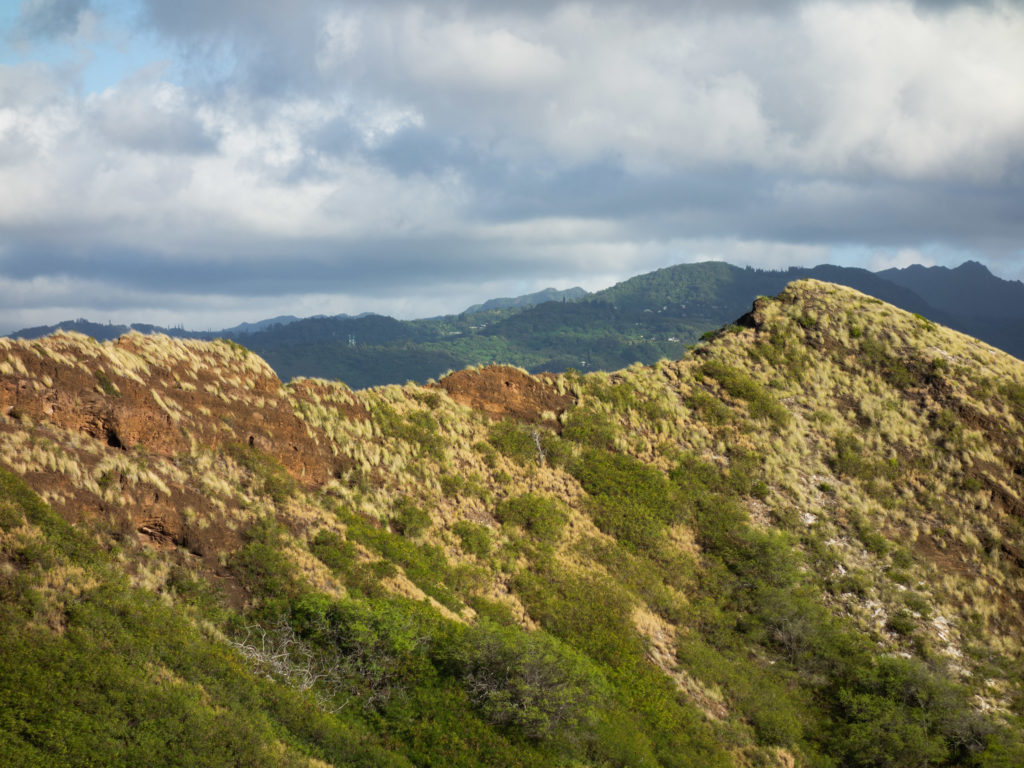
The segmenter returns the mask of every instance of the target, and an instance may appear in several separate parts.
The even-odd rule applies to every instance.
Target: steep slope
[[[1024,360],[1024,285],[1019,281],[1007,281],[996,277],[982,264],[970,261],[955,268],[912,266],[900,269],[889,269],[878,274],[885,279],[914,291],[937,309],[927,314],[931,318],[947,323],[969,334],[982,338],[1019,358]]]
[[[447,765],[1020,765],[1024,757],[1021,637],[1024,596],[1024,364],[986,345],[843,287],[805,280],[768,299],[682,360],[608,373],[533,376],[507,367],[461,372],[429,388],[411,385],[352,392],[341,384],[302,379],[283,387],[259,358],[236,346],[134,336],[103,345],[72,334],[0,346],[0,602],[5,665],[0,675],[0,762],[74,765],[93,750],[128,765],[145,749],[187,764],[237,763]],[[184,723],[203,735],[204,757],[166,747]],[[35,685],[58,658],[95,660],[60,666],[60,688]],[[147,721],[138,734],[100,724]]]

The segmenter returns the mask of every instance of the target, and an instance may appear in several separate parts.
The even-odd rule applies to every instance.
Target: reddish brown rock
[[[438,386],[444,389],[456,402],[480,411],[495,419],[510,417],[530,423],[546,423],[558,429],[557,416],[575,404],[575,398],[568,394],[560,394],[553,385],[510,366],[492,366],[477,370],[465,370],[454,373],[441,380]],[[555,419],[549,417],[554,413]]]

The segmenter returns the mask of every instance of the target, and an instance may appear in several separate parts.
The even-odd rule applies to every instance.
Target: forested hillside
[[[107,341],[133,330],[145,333],[165,331],[178,338],[230,338],[261,354],[283,380],[312,376],[340,380],[355,388],[410,381],[424,382],[465,366],[496,363],[518,365],[531,371],[616,370],[636,362],[651,364],[664,357],[675,360],[703,336],[736,319],[758,296],[778,294],[790,281],[810,278],[841,284],[982,339],[1018,357],[1024,356],[1024,285],[998,278],[973,261],[954,269],[918,266],[875,273],[862,269],[827,265],[773,271],[734,267],[721,261],[678,265],[638,276],[591,295],[576,289],[561,292],[549,290],[512,299],[498,299],[472,306],[463,313],[407,322],[377,315],[296,318],[288,316],[224,330],[199,333],[141,325],[125,326],[101,325],[82,320],[62,326]],[[52,326],[20,330],[15,337],[36,338],[57,330]]]

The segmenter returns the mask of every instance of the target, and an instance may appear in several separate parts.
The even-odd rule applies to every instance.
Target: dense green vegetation
[[[299,375],[342,379],[354,387],[436,378],[448,370],[493,362],[523,366],[531,371],[616,370],[638,361],[649,365],[661,358],[675,359],[707,333],[729,323],[747,311],[757,296],[778,294],[792,280],[814,278],[847,285],[911,311],[971,332],[1019,355],[1022,351],[1005,317],[996,322],[984,318],[984,301],[960,311],[953,302],[927,303],[904,278],[896,283],[861,269],[824,266],[773,271],[739,268],[720,262],[680,265],[641,275],[575,301],[554,301],[524,308],[507,308],[401,323],[388,318],[310,319],[244,337],[241,341],[267,359],[283,378]],[[1013,286],[989,275],[981,283],[990,291],[1013,294]],[[1014,329],[1023,320],[1017,311]]]

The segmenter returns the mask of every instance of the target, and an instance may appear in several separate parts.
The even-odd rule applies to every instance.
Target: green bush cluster
[[[592,448],[610,449],[614,448],[616,438],[620,430],[607,415],[601,413],[591,408],[583,407],[577,407],[569,413],[566,419],[562,433],[563,438],[572,442]]]
[[[754,419],[765,419],[780,427],[786,426],[789,422],[789,412],[763,387],[742,371],[719,360],[712,359],[705,362],[700,369],[701,374],[716,380],[731,396],[747,401],[750,414]]]
[[[999,387],[999,391],[1013,412],[1016,416],[1018,420],[1024,421],[1024,385],[1014,382],[1005,382]]]
[[[392,510],[389,520],[389,525],[394,532],[407,537],[418,537],[428,529],[432,522],[430,515],[406,496],[400,496],[392,503]]]
[[[397,572],[396,566],[387,560],[360,561],[357,550],[353,542],[343,539],[339,534],[328,531],[319,531],[309,545],[310,551],[336,575],[342,579],[350,594],[366,597],[380,598],[386,595],[387,591],[381,583],[382,580],[394,576]]]
[[[530,432],[525,426],[514,421],[506,419],[491,425],[488,432],[488,443],[503,455],[511,459],[521,466],[529,466],[538,464],[538,452]]]
[[[965,689],[952,681],[940,664],[933,668],[917,660],[879,656],[873,642],[846,620],[833,616],[824,606],[817,588],[807,576],[796,548],[784,533],[756,530],[748,522],[735,487],[725,472],[686,456],[673,476],[695,508],[697,536],[703,554],[687,630],[679,636],[679,661],[698,678],[722,688],[750,725],[758,743],[783,745],[800,753],[809,765],[905,766],[1009,765],[1023,756],[1024,743],[1013,731],[975,713]],[[903,635],[913,633],[917,623],[905,612],[891,616],[888,628]],[[869,585],[853,573],[834,588],[866,594]]]
[[[828,465],[836,474],[858,479],[866,493],[887,507],[891,507],[897,502],[892,483],[903,475],[905,468],[895,456],[885,459],[875,458],[867,455],[862,442],[851,433],[841,433],[834,438],[834,454],[828,458]]]
[[[481,478],[475,472],[468,475],[441,474],[439,478],[442,493],[446,496],[453,498],[460,496],[470,496],[478,498],[488,504],[491,499],[491,493],[483,483]]]
[[[860,341],[860,351],[863,363],[867,367],[878,371],[885,381],[897,389],[904,390],[920,384],[921,377],[914,371],[899,357],[891,353],[885,343],[873,336],[863,336]]]
[[[274,606],[281,600],[293,598],[305,592],[308,588],[298,576],[294,563],[283,551],[287,532],[271,518],[267,517],[256,522],[244,532],[245,544],[229,556],[228,566],[234,576],[249,594]]]
[[[587,507],[595,523],[601,530],[614,536],[639,551],[657,548],[666,525],[686,520],[686,514],[672,485],[662,471],[629,456],[600,450],[585,450],[569,469],[590,496]]]
[[[493,544],[490,532],[487,527],[464,520],[460,520],[453,524],[452,531],[459,539],[463,550],[480,558],[484,558],[491,554]]]
[[[686,400],[687,406],[698,413],[703,420],[712,425],[720,425],[729,422],[732,418],[732,411],[719,400],[703,390],[696,390]]]
[[[452,610],[459,610],[462,606],[461,600],[452,592],[451,585],[453,575],[443,551],[435,545],[416,541],[378,526],[374,522],[348,510],[338,509],[338,516],[347,528],[347,537],[379,555],[389,567],[400,566],[411,581],[425,593]]]
[[[533,494],[526,494],[501,501],[495,508],[494,517],[503,524],[519,527],[528,533],[537,541],[543,544],[552,544],[557,540],[567,520],[567,515],[561,503],[552,498]]]

